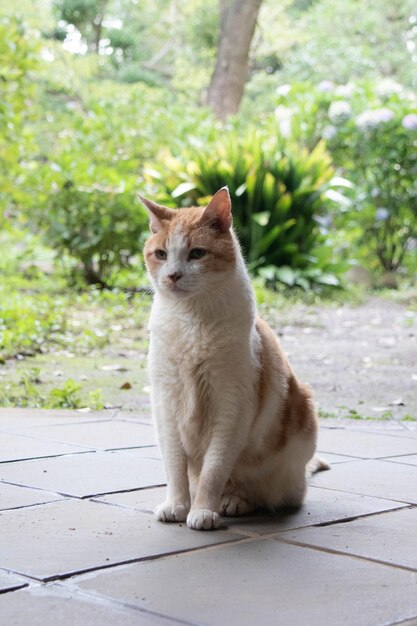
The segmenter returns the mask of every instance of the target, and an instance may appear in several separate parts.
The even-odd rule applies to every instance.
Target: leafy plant
[[[189,150],[180,159],[164,156],[165,166],[156,171],[157,166],[152,165],[146,172],[148,184],[157,185],[159,200],[171,205],[184,206],[197,203],[204,204],[209,196],[222,186],[227,185],[232,195],[234,222],[249,267],[264,278],[270,284],[279,281],[291,286],[296,285],[306,288],[311,284],[338,285],[337,275],[343,269],[333,262],[331,248],[326,244],[325,237],[320,221],[331,202],[327,194],[332,185],[332,174],[331,162],[321,143],[312,151],[288,146],[275,137],[267,139],[256,132],[252,132],[242,139],[234,133],[207,149],[194,149],[192,155]]]

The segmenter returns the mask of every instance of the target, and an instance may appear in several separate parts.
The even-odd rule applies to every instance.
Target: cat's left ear
[[[175,211],[164,206],[158,204],[146,198],[138,193],[137,195],[147,210],[150,218],[150,227],[153,234],[157,233],[162,227],[164,222],[170,221],[174,215]]]
[[[231,199],[227,185],[218,191],[216,193],[212,198],[204,212],[201,221],[205,223],[210,222],[213,227],[218,229],[222,233],[228,232],[232,224]]]

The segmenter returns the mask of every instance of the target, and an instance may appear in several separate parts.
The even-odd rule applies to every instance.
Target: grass
[[[99,367],[102,359],[113,362],[119,355],[113,351],[133,350],[137,362],[147,349],[145,326],[151,299],[144,294],[129,294],[119,291],[101,291],[92,287],[81,289],[70,288],[63,272],[54,262],[53,254],[34,237],[13,232],[0,234],[0,245],[5,252],[0,261],[0,405],[51,408],[89,408],[99,409],[105,406],[115,375],[109,381]]]

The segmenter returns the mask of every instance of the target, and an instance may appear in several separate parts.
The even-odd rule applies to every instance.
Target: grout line
[[[400,625],[409,626],[416,626],[417,624],[417,614],[414,616],[403,619],[399,621],[391,622],[385,626],[402,626]]]
[[[40,461],[44,459],[58,458],[67,457],[71,457],[79,455],[95,453],[98,451],[95,449],[86,449],[80,451],[74,452],[64,453],[34,457],[25,458],[19,459],[13,459],[4,461],[0,461],[0,465],[6,464],[17,463],[23,463],[33,461]],[[62,443],[60,442],[53,442],[56,443]],[[63,444],[66,445],[72,445],[70,444]],[[46,439],[41,441],[47,441]]]
[[[0,589],[0,595],[4,595],[8,593],[14,592],[21,589],[27,588],[29,587],[29,583],[22,583],[22,584],[10,587],[4,589]]]
[[[197,626],[195,622],[186,621],[180,618],[175,618],[159,612],[148,609],[137,604],[134,604],[126,600],[115,598],[111,596],[107,596],[96,591],[83,589],[73,584],[71,585],[63,582],[56,585],[74,594],[83,596],[88,599],[96,600],[100,600],[104,603],[112,606],[115,608],[128,608],[140,613],[161,618],[171,622],[174,624],[182,624],[186,626]]]
[[[324,527],[346,523],[348,523],[360,519],[379,516],[380,515],[388,514],[404,510],[411,510],[417,508],[417,505],[404,505],[389,509],[356,515],[341,519],[327,522],[320,522],[309,526],[304,528],[319,527]],[[290,532],[293,529],[289,529]]]
[[[54,574],[43,577],[30,577],[37,582],[48,583],[58,581],[63,581],[93,573],[138,563],[160,560],[166,558],[174,557],[185,554],[190,554],[204,551],[212,549],[218,549],[226,545],[234,545],[251,542],[255,539],[262,539],[262,537],[249,538],[247,537],[237,538],[232,540],[195,548],[186,548],[172,552],[167,552],[140,557],[132,558],[117,562],[94,566],[61,574]],[[12,572],[19,575],[29,577],[27,574],[22,574],[19,572]]]
[[[309,487],[312,487],[325,490],[334,491],[341,493],[346,493],[352,495],[360,496],[393,502],[403,503],[407,505],[416,506],[417,502],[412,502],[404,500],[399,500],[388,497],[379,496],[372,494],[368,493],[347,491],[342,489],[338,489],[333,487],[324,486],[320,486],[315,484],[309,483]]]
[[[45,502],[39,502],[25,505],[15,506],[9,507],[4,509],[0,509],[0,514],[4,513],[5,512],[18,510],[25,509],[31,509],[37,507],[43,506],[47,504],[49,504],[66,501],[68,499],[66,498],[58,498],[54,500],[49,500]],[[57,496],[59,495],[58,493]]]
[[[339,550],[322,546],[319,546],[281,537],[270,538],[270,539],[276,541],[304,548],[311,549],[318,552],[323,552],[329,554],[333,554],[341,556],[350,557],[365,562],[374,563],[390,567],[396,570],[404,570],[416,574],[417,568],[384,561],[384,560],[371,557],[366,557],[358,554]]]

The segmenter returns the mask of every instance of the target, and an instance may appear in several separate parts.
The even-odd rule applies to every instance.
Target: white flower
[[[332,102],[329,108],[328,114],[331,121],[335,122],[339,122],[350,117],[352,113],[350,104],[346,101],[336,101]]]
[[[328,92],[333,91],[334,87],[334,85],[333,81],[329,80],[323,80],[318,84],[317,89],[319,91],[324,92]]]
[[[382,207],[378,207],[376,211],[376,220],[379,221],[384,221],[389,217],[389,213],[388,209]]]
[[[401,122],[403,127],[407,130],[413,130],[417,129],[417,114],[413,113],[406,115]]]
[[[277,95],[284,96],[288,95],[288,94],[291,90],[291,85],[289,84],[285,84],[278,86],[278,88],[276,90]]]
[[[356,88],[355,84],[350,82],[344,85],[340,85],[336,87],[335,91],[335,95],[347,98],[352,96],[355,92]]]
[[[388,97],[394,94],[398,94],[403,91],[403,87],[398,83],[394,80],[390,78],[382,79],[378,84],[376,90],[378,95],[382,97]]]
[[[293,114],[293,110],[291,108],[280,105],[275,110],[275,115],[277,119],[280,131],[280,134],[284,137],[289,137],[291,133],[291,122]]]
[[[326,140],[331,140],[337,133],[337,131],[335,127],[330,125],[327,125],[327,126],[323,128],[322,134],[322,138]]]
[[[359,115],[356,119],[356,123],[359,128],[365,130],[370,128],[374,128],[381,124],[389,121],[393,119],[394,115],[392,110],[384,107],[379,109],[365,111]]]

